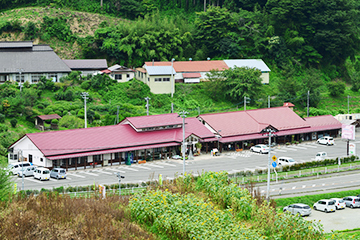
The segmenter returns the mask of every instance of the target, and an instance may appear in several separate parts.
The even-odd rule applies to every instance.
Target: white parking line
[[[295,186],[293,187],[292,188],[292,189],[296,189],[296,186]]]
[[[313,184],[312,187],[315,187],[316,185],[317,184]]]
[[[163,168],[165,167],[163,166],[156,165],[154,164],[150,164],[152,165],[149,164],[150,167]]]
[[[134,166],[134,167],[148,170],[150,170],[152,169],[147,167],[141,166]]]
[[[308,148],[317,148],[317,146],[314,146],[309,144],[305,146]]]
[[[323,183],[322,186],[325,186],[325,183]]]
[[[277,149],[276,152],[286,152],[288,151]]]
[[[127,173],[124,171],[122,171],[117,168],[109,168],[105,170],[115,171],[113,172]]]
[[[87,172],[81,172],[81,173],[94,176],[100,176],[98,174]]]
[[[41,183],[42,185],[43,182],[39,180],[32,178],[23,178],[29,181],[36,182],[37,183]],[[21,178],[20,177],[20,179],[21,179]]]
[[[106,174],[111,175],[114,173],[110,173],[103,170],[93,170],[93,172],[103,173]]]
[[[306,186],[307,185],[303,185],[302,188],[305,188]]]
[[[175,166],[177,165],[172,164],[159,162],[158,164],[169,166],[177,167]]]
[[[296,151],[298,150],[296,149],[294,149],[290,147],[286,147],[287,150]]]
[[[76,174],[72,173],[68,173],[66,174],[70,175],[81,178],[85,178],[87,177]]]
[[[134,171],[139,171],[139,170],[131,168],[132,167],[124,167],[124,169]]]
[[[297,146],[291,146],[292,148],[301,149],[305,149],[306,150],[308,148]]]

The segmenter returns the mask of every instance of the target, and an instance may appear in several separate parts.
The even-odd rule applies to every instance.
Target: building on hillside
[[[135,78],[149,85],[151,92],[156,93],[172,93],[172,88],[174,88],[172,84],[168,84],[168,81],[157,81],[156,83],[151,79],[170,79],[170,83],[174,80],[175,83],[198,83],[202,81],[207,81],[207,74],[212,70],[222,71],[236,66],[241,67],[257,68],[262,72],[261,76],[263,84],[269,84],[269,74],[270,70],[264,62],[260,59],[230,59],[228,60],[219,60],[197,61],[152,62],[145,62],[142,68],[136,68]],[[156,75],[152,75],[154,70],[152,69],[156,69]],[[159,92],[158,88],[162,88]],[[165,67],[162,69],[159,67]]]
[[[72,71],[80,71],[82,76],[93,75],[93,74],[108,68],[107,61],[106,59],[65,59],[64,62]]]
[[[35,127],[40,130],[43,131],[47,130],[47,128],[45,126],[45,122],[51,120],[55,119],[60,120],[61,118],[62,117],[57,114],[52,114],[48,115],[40,115],[35,118]],[[50,123],[50,129],[58,129],[58,126],[59,125]]]
[[[67,75],[72,71],[57,55],[49,45],[34,45],[31,41],[9,42],[0,42],[0,84],[6,81],[15,81],[21,84],[27,82],[31,84],[38,83],[39,79],[43,76],[56,82],[62,77]]]
[[[56,167],[71,168],[86,168],[100,166],[110,165],[141,160],[146,160],[163,159],[180,153],[181,145],[183,136],[182,131],[182,118],[178,117],[177,113],[160,115],[136,117],[127,118],[117,125],[98,127],[69,130],[35,133],[29,133],[22,137],[9,147],[9,163],[15,162],[19,160],[29,161],[38,166],[50,168]],[[188,148],[193,147],[201,139],[215,139],[213,134],[195,118],[186,118],[185,137]]]
[[[100,72],[107,74],[113,79],[117,80],[117,82],[126,82],[134,78],[134,70],[130,68],[124,67],[126,66],[121,66],[117,64],[114,65]]]

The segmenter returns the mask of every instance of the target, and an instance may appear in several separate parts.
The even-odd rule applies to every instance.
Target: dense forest
[[[0,0],[0,37],[2,41],[25,40],[49,44],[61,58],[107,58],[109,66],[115,63],[129,67],[140,67],[146,61],[167,61],[173,58],[177,61],[216,59],[263,59],[271,69],[269,85],[259,85],[256,79],[257,74],[250,69],[232,69],[222,73],[212,72],[209,82],[194,85],[177,84],[174,99],[167,95],[153,95],[145,84],[134,80],[121,85],[105,77],[82,78],[76,71],[56,84],[44,78],[37,86],[25,85],[21,93],[17,86],[9,83],[0,86],[0,155],[5,156],[9,145],[24,133],[34,131],[34,117],[38,115],[56,113],[64,118],[58,123],[61,129],[84,127],[83,101],[80,96],[81,91],[88,91],[90,96],[87,114],[90,126],[97,126],[113,124],[126,117],[146,114],[144,97],[150,97],[150,114],[169,113],[173,102],[175,111],[186,109],[192,116],[202,113],[218,111],[231,111],[244,107],[244,97],[249,97],[248,108],[266,107],[270,99],[272,106],[281,106],[283,102],[293,102],[299,114],[303,116],[306,112],[307,98],[309,92],[310,115],[345,113],[345,103],[347,95],[352,96],[350,111],[359,112],[360,64],[358,54],[360,49],[359,12],[360,1],[348,0],[169,0],[24,0],[10,1]],[[249,82],[244,82],[245,76],[256,76]]]

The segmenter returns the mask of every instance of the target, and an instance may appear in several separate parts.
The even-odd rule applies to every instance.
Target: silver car
[[[34,171],[36,170],[36,166],[27,166],[29,167],[24,167],[19,169],[18,174],[17,172],[18,177],[22,177],[24,174],[24,177],[33,176],[34,176]]]
[[[294,215],[300,214],[298,215],[302,216],[309,216],[311,214],[311,210],[310,206],[300,203],[296,203],[298,204],[292,204],[283,208],[283,212],[288,212]]]
[[[344,197],[343,199],[347,207],[353,208],[360,207],[360,198],[356,196],[346,196],[348,197]]]
[[[50,173],[50,177],[58,179],[66,179],[66,170],[62,168],[53,168]]]

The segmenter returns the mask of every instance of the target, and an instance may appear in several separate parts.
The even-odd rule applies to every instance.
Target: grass
[[[336,237],[335,237],[334,233],[329,233],[325,235],[326,239],[360,239],[360,229],[351,229],[353,230],[336,231],[336,233],[338,233]]]

